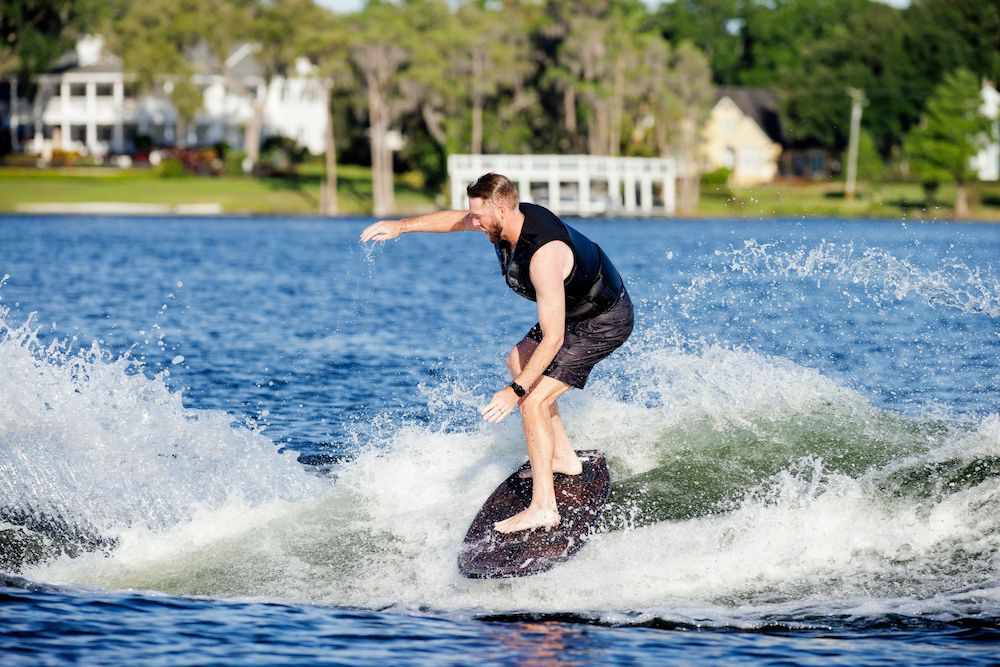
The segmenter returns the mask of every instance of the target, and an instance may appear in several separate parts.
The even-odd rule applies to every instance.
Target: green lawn
[[[275,214],[315,214],[318,210],[322,174],[316,169],[306,169],[296,178],[258,178],[241,176],[161,178],[150,170],[89,168],[44,169],[22,168],[0,168],[0,212],[15,212],[20,204],[116,202],[173,205],[184,204],[217,203],[228,213]],[[338,197],[339,213],[347,215],[367,214],[371,209],[371,181],[369,168],[354,166],[341,166],[338,170]],[[396,205],[399,212],[427,211],[435,207],[434,196],[407,186],[401,181],[396,184]]]
[[[873,187],[862,185],[855,201],[846,201],[842,182],[803,183],[780,183],[741,188],[703,186],[699,216],[768,217],[826,216],[923,219],[945,219],[953,217],[955,186],[943,186],[936,196],[937,205],[929,209],[925,208],[923,189],[919,185],[907,183],[890,183]],[[981,183],[970,187],[969,196],[972,220],[1000,221],[1000,184]]]
[[[322,172],[319,164],[307,163],[297,178],[258,178],[242,176],[162,178],[149,169],[72,168],[52,169],[0,167],[0,212],[16,212],[19,205],[108,202],[172,205],[217,203],[226,213],[275,214],[315,214],[318,210]],[[842,182],[805,183],[780,183],[744,188],[703,185],[698,216],[739,218],[824,216],[869,217],[899,219],[945,219],[951,217],[955,193],[954,186],[944,186],[938,194],[938,207],[925,210],[922,189],[916,184],[884,184],[875,188],[863,185],[855,202],[845,201]],[[338,206],[341,215],[367,215],[371,209],[371,173],[367,167],[345,165],[338,168]],[[414,188],[401,178],[396,179],[396,209],[399,214],[418,213],[449,205],[443,195]],[[1000,184],[978,184],[969,189],[973,220],[1000,221]]]

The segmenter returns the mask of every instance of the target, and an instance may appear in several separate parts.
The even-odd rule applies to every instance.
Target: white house
[[[990,119],[992,128],[988,143],[972,160],[972,166],[981,181],[993,181],[1000,180],[1000,93],[990,82],[984,81],[981,93],[983,100],[980,110],[983,115]]]
[[[137,96],[120,58],[105,51],[102,37],[92,36],[83,39],[48,72],[37,77],[38,91],[32,102],[18,96],[16,83],[11,82],[6,108],[14,149],[49,157],[53,150],[76,151],[87,154],[127,153],[134,150],[136,137],[146,135],[157,144],[199,146],[225,141],[238,150],[244,145],[243,128],[253,114],[247,100],[228,90],[219,74],[196,74],[192,81],[202,90],[204,103],[192,122],[185,125],[185,136],[179,136],[178,114],[169,100],[170,81],[164,81],[160,90]],[[327,110],[327,92],[313,65],[303,58],[296,62],[294,75],[266,81],[253,57],[254,46],[244,43],[228,57],[226,65],[230,75],[258,96],[266,96],[262,132],[264,136],[281,135],[295,140],[314,154],[323,152]],[[212,68],[198,66],[198,58],[208,58],[206,50],[197,50],[191,54],[197,70],[211,72]]]

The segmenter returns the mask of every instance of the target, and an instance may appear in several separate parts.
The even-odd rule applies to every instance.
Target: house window
[[[97,125],[97,137],[98,141],[104,142],[108,142],[112,141],[112,126],[108,125]]]
[[[69,93],[71,97],[86,97],[86,84],[80,83],[76,84],[70,84],[69,89]]]
[[[134,85],[125,83],[123,87],[123,97],[126,99],[130,99],[134,97]]]
[[[810,156],[810,171],[814,174],[820,174],[825,173],[825,164],[824,155],[820,152],[813,152]]]
[[[96,87],[96,95],[99,97],[109,97],[113,96],[113,84],[98,84]]]
[[[207,124],[196,124],[196,144],[200,146],[205,146],[210,144],[215,134],[211,125]]]
[[[44,139],[52,139],[54,131],[54,125],[44,125],[42,129],[42,135]]]
[[[86,140],[86,125],[70,125],[70,137],[71,141],[84,143]]]
[[[734,169],[736,165],[736,156],[735,151],[732,147],[728,147],[724,149],[723,154],[722,163],[724,167],[730,169]]]

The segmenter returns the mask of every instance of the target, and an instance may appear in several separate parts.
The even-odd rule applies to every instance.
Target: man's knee
[[[548,416],[556,409],[556,401],[569,387],[562,383],[543,377],[543,380],[548,380],[551,382],[541,382],[524,398],[521,405],[522,413],[526,411]]]
[[[522,414],[545,416],[550,415],[551,406],[555,400],[541,395],[534,391],[532,391],[525,397],[521,403],[521,410]]]

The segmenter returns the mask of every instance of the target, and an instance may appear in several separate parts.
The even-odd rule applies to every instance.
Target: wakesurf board
[[[530,464],[526,462],[493,492],[471,524],[459,552],[458,564],[461,574],[470,578],[496,578],[525,576],[544,572],[572,557],[584,545],[601,516],[610,494],[611,481],[606,461],[602,453],[594,449],[576,452],[584,466],[580,475],[554,474],[554,487],[561,519],[558,526],[548,529],[540,528],[508,534],[497,532],[493,523],[510,517],[526,508],[531,500],[532,482],[530,475]]]

